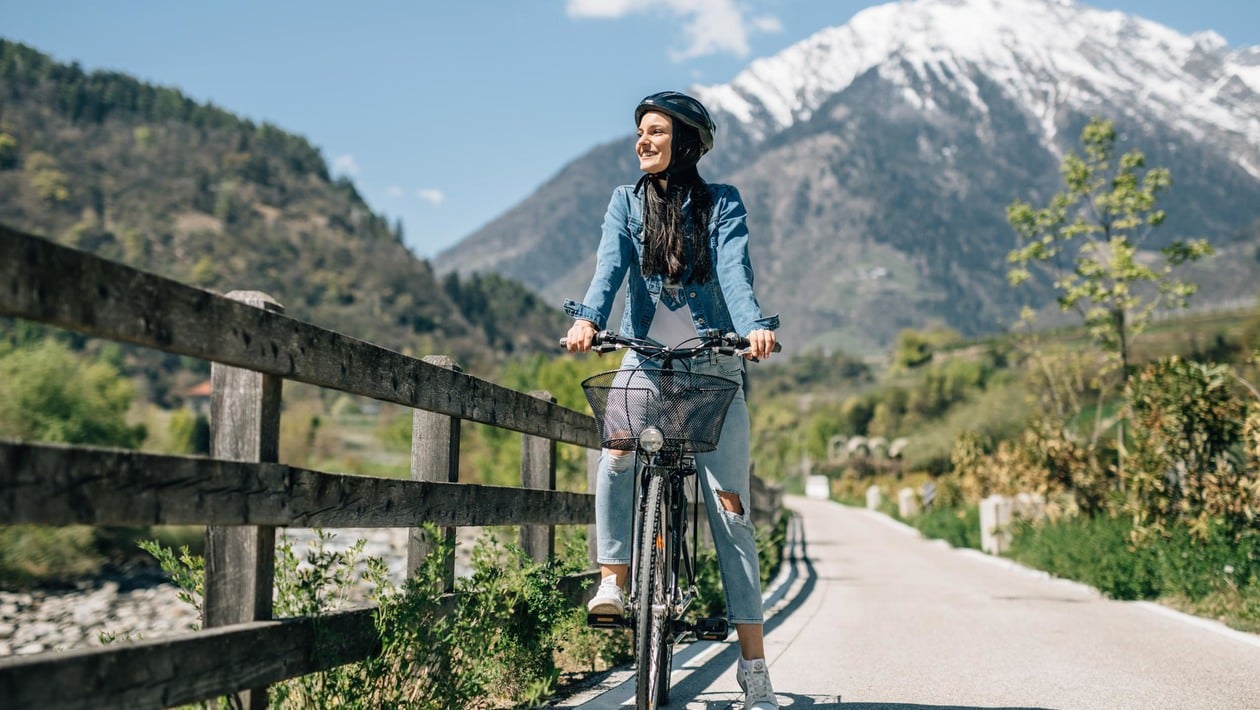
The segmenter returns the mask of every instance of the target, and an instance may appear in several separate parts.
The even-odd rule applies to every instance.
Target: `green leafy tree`
[[[28,157],[26,167],[30,174],[30,183],[41,200],[50,203],[66,203],[70,198],[70,193],[67,175],[62,171],[54,158],[44,152],[35,152]]]
[[[179,409],[172,413],[169,424],[173,453],[182,453],[207,455],[210,451],[210,432],[209,421],[203,416],[188,409]]]
[[[1165,221],[1165,212],[1157,207],[1158,196],[1172,184],[1167,168],[1147,168],[1144,153],[1135,149],[1117,157],[1116,132],[1111,121],[1093,119],[1082,132],[1083,156],[1068,154],[1061,168],[1067,189],[1053,197],[1047,207],[1038,209],[1018,199],[1007,208],[1007,219],[1023,244],[1007,256],[1014,266],[1007,275],[1014,286],[1030,280],[1034,266],[1051,271],[1062,310],[1078,310],[1092,336],[1104,349],[1117,355],[1123,378],[1127,378],[1130,361],[1130,341],[1145,329],[1154,310],[1162,304],[1181,308],[1198,287],[1173,277],[1173,268],[1211,254],[1213,248],[1203,240],[1176,240],[1159,250],[1159,258],[1149,258],[1140,250],[1154,229]]]
[[[898,335],[893,354],[893,363],[896,368],[909,370],[931,362],[935,353],[942,348],[962,341],[962,337],[954,330],[942,328],[922,331],[910,329],[902,330]]]
[[[133,386],[109,362],[87,362],[58,342],[49,339],[34,345],[18,347],[0,357],[0,438],[135,448],[143,442],[146,433],[144,425],[128,425],[126,415],[133,399]]]

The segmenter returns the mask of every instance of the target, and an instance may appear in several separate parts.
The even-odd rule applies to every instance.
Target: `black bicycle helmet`
[[[664,113],[694,128],[698,131],[702,147],[701,155],[712,149],[716,127],[706,108],[697,100],[683,93],[674,91],[666,91],[653,94],[642,99],[635,110],[635,126],[639,125],[644,113],[654,110]]]

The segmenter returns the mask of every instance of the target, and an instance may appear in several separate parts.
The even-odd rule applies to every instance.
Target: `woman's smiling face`
[[[639,158],[641,171],[651,174],[661,172],[669,166],[672,153],[672,119],[664,113],[648,110],[641,118],[638,128],[638,139],[636,143],[636,152]]]

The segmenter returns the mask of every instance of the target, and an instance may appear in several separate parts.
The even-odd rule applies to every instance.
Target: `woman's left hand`
[[[744,355],[745,358],[755,358],[763,360],[768,359],[772,352],[776,342],[776,337],[773,331],[761,329],[752,331],[747,335],[750,345],[747,351]]]

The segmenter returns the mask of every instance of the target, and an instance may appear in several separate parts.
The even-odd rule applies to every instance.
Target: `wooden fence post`
[[[521,486],[527,488],[554,490],[556,485],[556,444],[553,439],[523,434],[521,452]],[[522,550],[537,562],[544,562],[550,559],[554,553],[554,526],[522,525],[520,535]],[[530,395],[553,403],[557,400],[547,391],[531,391]]]
[[[459,479],[460,435],[461,419],[416,408],[413,412],[411,480],[456,483]],[[429,539],[423,527],[409,528],[408,543],[407,576],[412,576],[435,547],[434,541]],[[456,527],[444,527],[440,533],[449,551],[443,563],[443,590],[448,592],[454,590],[455,558],[454,554]],[[463,370],[452,358],[442,355],[423,357],[425,362],[458,372]]]
[[[204,628],[271,619],[274,580],[275,528],[268,526],[210,526],[205,535],[205,576],[202,622]],[[212,389],[211,406],[211,456],[220,459],[256,462],[278,462],[280,410],[283,377],[215,364],[211,368]],[[282,312],[284,308],[267,294],[255,291],[232,291],[226,297],[274,312]],[[240,706],[246,709],[267,708],[267,689],[262,687],[239,692]]]

